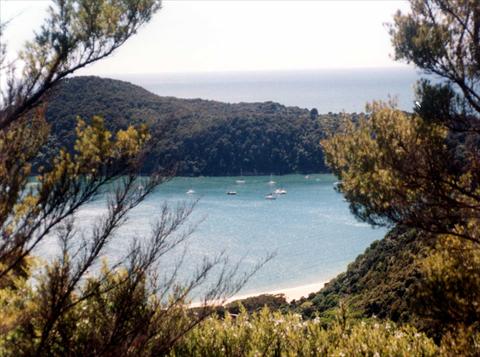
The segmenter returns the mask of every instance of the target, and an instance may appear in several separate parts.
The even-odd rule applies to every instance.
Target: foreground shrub
[[[451,357],[457,356],[474,357],[480,355],[480,334],[478,326],[474,326],[466,327],[461,324],[444,335],[441,342],[441,355]]]
[[[315,319],[306,321],[296,314],[290,314],[284,315],[278,312],[272,312],[266,308],[260,312],[248,315],[244,309],[238,316],[227,314],[223,320],[213,316],[190,332],[172,351],[171,356],[316,356],[320,355],[345,356],[432,356],[438,354],[438,350],[433,341],[411,327],[398,327],[390,322],[381,322],[375,319],[362,321],[351,322],[341,314],[329,328],[323,328],[319,320]]]

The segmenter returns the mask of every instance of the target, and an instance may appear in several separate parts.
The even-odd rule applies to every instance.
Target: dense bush
[[[326,131],[333,130],[340,118],[337,114],[319,115],[314,111],[294,107],[287,107],[273,102],[232,104],[196,99],[191,100],[157,96],[139,87],[126,82],[95,77],[77,77],[63,81],[55,92],[48,99],[47,120],[52,126],[49,149],[43,152],[47,156],[61,146],[72,147],[75,135],[74,129],[77,115],[87,119],[97,114],[103,117],[109,130],[115,131],[133,124],[146,123],[150,129],[153,144],[143,169],[148,172],[158,167],[175,167],[178,175],[205,175],[209,176],[251,174],[284,174],[296,172],[327,172],[320,143]]]
[[[284,315],[278,312],[272,312],[266,308],[261,311],[252,315],[248,315],[245,310],[237,316],[228,315],[223,319],[212,317],[186,335],[172,351],[171,356],[328,356],[433,356],[438,353],[438,349],[433,342],[423,334],[408,326],[397,327],[394,323],[386,321],[370,320],[356,321],[352,322],[342,313],[338,314],[335,322],[329,328],[324,328],[319,319],[303,320],[299,314],[290,314]]]
[[[328,318],[331,310],[337,308],[341,300],[360,316],[369,317],[375,316],[392,320],[398,323],[407,323],[414,324],[417,328],[424,329],[427,324],[415,314],[414,307],[417,303],[417,286],[420,280],[420,276],[418,261],[429,253],[428,249],[433,243],[427,240],[418,239],[418,233],[414,230],[403,231],[398,229],[392,231],[382,240],[373,242],[369,248],[349,265],[346,272],[342,273],[328,283],[323,289],[304,298],[292,302],[291,307],[305,316],[312,317],[319,313],[323,317]]]
[[[232,314],[236,314],[240,313],[241,309],[245,309],[249,313],[257,312],[261,310],[266,307],[274,311],[277,311],[287,309],[288,303],[284,294],[264,294],[256,296],[248,297],[244,299],[236,300],[227,304],[222,308]]]

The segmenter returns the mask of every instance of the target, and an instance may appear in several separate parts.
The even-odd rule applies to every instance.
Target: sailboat
[[[236,182],[238,184],[244,184],[246,182],[243,178],[243,172],[241,168],[241,179],[237,179]]]
[[[277,183],[272,179],[272,173],[270,176],[270,181],[268,183],[269,185],[273,185]]]

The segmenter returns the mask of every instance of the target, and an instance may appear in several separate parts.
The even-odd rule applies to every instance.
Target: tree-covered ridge
[[[175,165],[178,175],[202,175],[277,174],[319,172],[327,171],[319,142],[341,117],[337,114],[318,115],[316,111],[294,107],[288,107],[272,102],[231,104],[199,99],[181,99],[157,96],[140,87],[126,82],[96,77],[76,77],[64,80],[48,99],[46,118],[52,127],[50,151],[60,146],[72,147],[77,116],[87,120],[95,115],[103,116],[108,129],[114,131],[136,124],[145,123],[149,126],[154,144],[144,166],[145,172],[150,172],[156,167],[166,168]]]
[[[432,245],[431,241],[418,239],[418,233],[414,230],[391,230],[384,239],[374,242],[348,266],[347,271],[340,274],[329,282],[323,289],[306,297],[292,302],[291,307],[296,311],[307,317],[313,317],[319,313],[324,317],[328,318],[333,310],[342,302],[358,315],[365,317],[375,317],[392,320],[398,323],[410,323],[421,329],[425,329],[427,325],[416,313],[416,308],[420,308],[417,296],[420,279],[420,270],[417,262],[428,255],[429,249]]]

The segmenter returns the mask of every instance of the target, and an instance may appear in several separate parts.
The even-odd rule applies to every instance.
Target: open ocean
[[[320,70],[256,72],[241,72],[143,75],[119,75],[114,78],[128,81],[141,86],[154,93],[163,96],[172,96],[182,98],[198,98],[214,100],[232,103],[273,101],[289,106],[296,106],[309,109],[316,108],[320,113],[337,112],[360,112],[364,111],[366,103],[373,100],[386,100],[390,97],[397,97],[399,108],[406,110],[412,110],[414,99],[414,83],[421,77],[413,68],[369,69]]]

